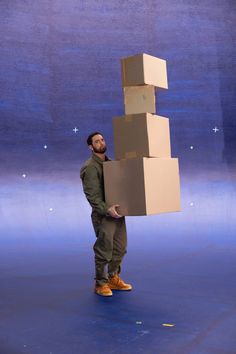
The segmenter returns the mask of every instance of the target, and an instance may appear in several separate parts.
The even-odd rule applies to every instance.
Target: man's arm
[[[87,166],[85,172],[84,170],[82,181],[83,185],[83,189],[87,199],[92,207],[94,209],[101,215],[106,215],[109,208],[109,207],[105,202],[103,199],[103,191],[101,187],[101,183],[99,177],[98,172],[95,166],[91,165]]]
[[[104,201],[103,190],[101,187],[101,183],[97,170],[95,166],[87,166],[86,170],[83,173],[82,181],[83,185],[83,189],[88,201],[92,207],[93,208],[101,215],[109,215],[115,218],[118,218],[123,217],[117,213],[116,208],[120,206],[118,205],[113,205],[109,207]]]

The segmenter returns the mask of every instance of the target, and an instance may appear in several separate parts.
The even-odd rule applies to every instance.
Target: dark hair
[[[98,134],[101,135],[103,135],[99,132],[94,132],[90,134],[87,139],[87,145],[92,145],[92,140],[93,136],[98,135]]]

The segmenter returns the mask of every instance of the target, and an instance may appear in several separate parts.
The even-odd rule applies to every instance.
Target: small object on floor
[[[95,292],[97,295],[104,296],[111,296],[113,295],[111,290],[107,283],[103,284],[105,285],[95,285]]]
[[[132,289],[132,285],[131,284],[127,284],[122,280],[118,274],[115,274],[113,277],[109,278],[108,282],[109,288],[113,290],[130,291]]]
[[[163,322],[162,326],[167,327],[174,327],[175,325],[176,324],[164,323]]]
[[[142,321],[136,321],[137,326],[138,325],[141,325],[142,323]]]

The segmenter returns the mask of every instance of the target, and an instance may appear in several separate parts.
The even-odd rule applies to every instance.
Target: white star
[[[26,178],[26,174],[22,174],[22,177],[25,178]]]
[[[53,211],[53,210],[52,206],[50,209],[49,207],[49,211]]]
[[[72,130],[76,133],[78,132],[78,128],[76,127]]]
[[[190,146],[191,151],[194,147],[192,146]]]
[[[195,204],[192,202],[191,201],[190,206],[193,206]]]
[[[220,130],[216,127],[215,126],[212,130],[216,133],[216,132]]]
[[[44,145],[44,149],[47,149],[49,147],[46,145]]]

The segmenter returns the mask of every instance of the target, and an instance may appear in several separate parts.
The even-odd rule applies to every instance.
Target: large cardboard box
[[[136,86],[126,87],[122,90],[124,90],[124,96],[125,114],[136,114],[149,112],[150,113],[154,113],[156,112],[155,91],[155,87],[151,85],[142,85],[140,86]]]
[[[164,117],[163,117],[146,113],[145,114],[127,115],[126,116],[113,118],[114,143],[115,149],[115,159],[117,160],[126,158],[141,157],[171,157],[170,135],[169,126],[169,119]]]
[[[119,204],[120,206],[118,210],[121,215],[146,215],[180,211],[180,186],[178,160],[177,158],[135,158],[131,159],[125,159],[118,161],[103,162],[105,190],[105,196],[106,202],[110,205]]]
[[[166,61],[162,59],[154,57],[150,55],[146,54],[141,54],[133,56],[121,59],[122,75],[122,81],[123,87],[130,86],[144,85],[145,84],[152,85],[161,88],[167,89],[168,87],[167,74]]]

